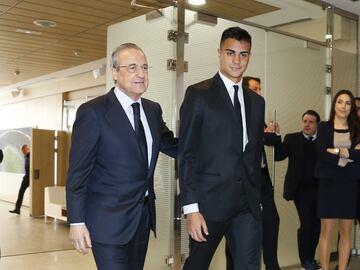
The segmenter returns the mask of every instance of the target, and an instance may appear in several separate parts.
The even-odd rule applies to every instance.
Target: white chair
[[[47,217],[51,217],[55,219],[59,219],[65,221],[67,221],[66,200],[66,194],[65,187],[63,186],[55,186],[51,187],[45,187],[44,193],[45,191],[44,206],[44,210],[45,222],[47,222]]]

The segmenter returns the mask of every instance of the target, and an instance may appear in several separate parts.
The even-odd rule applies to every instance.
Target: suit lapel
[[[238,118],[235,112],[233,103],[232,102],[228,92],[219,74],[217,73],[214,77],[215,86],[212,88],[216,91],[217,91],[226,107],[230,112],[235,123],[238,125]]]
[[[160,138],[159,131],[157,125],[158,121],[155,114],[155,111],[151,109],[151,104],[146,99],[142,99],[142,104],[147,120],[151,134],[153,140],[152,147],[152,153],[150,161],[149,169],[149,173],[153,171],[155,166],[155,155],[158,148],[159,142],[159,136]]]
[[[297,140],[298,146],[294,149],[298,149],[296,150],[299,151],[299,155],[301,158],[302,160],[304,157],[304,137],[303,133],[300,132],[298,138],[298,142]]]
[[[112,88],[110,92],[106,96],[105,102],[109,104],[104,107],[109,108],[106,113],[105,117],[109,125],[113,130],[116,135],[122,140],[125,138],[129,140],[129,143],[136,145],[135,150],[136,148],[139,153],[142,157],[140,150],[139,144],[136,138],[135,132],[126,114],[119,101],[118,101],[114,92],[114,88]]]
[[[244,103],[245,109],[245,114],[247,126],[247,131],[249,139],[251,131],[250,133],[251,114],[251,110],[252,104],[251,99],[249,95],[248,89],[244,87],[243,88]]]

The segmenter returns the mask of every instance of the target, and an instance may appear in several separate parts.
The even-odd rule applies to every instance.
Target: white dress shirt
[[[303,136],[307,139],[309,139],[309,137],[312,137],[312,141],[316,140],[317,136],[317,133],[315,133],[315,134],[311,136],[307,135],[304,133],[303,132]]]
[[[134,130],[135,130],[134,123],[134,116],[132,104],[137,101],[140,105],[140,118],[143,125],[147,144],[148,161],[148,165],[150,165],[151,158],[152,154],[152,145],[153,141],[147,119],[142,106],[141,99],[141,98],[136,101],[133,100],[123,92],[116,87],[115,86],[114,92],[121,105],[125,112]]]

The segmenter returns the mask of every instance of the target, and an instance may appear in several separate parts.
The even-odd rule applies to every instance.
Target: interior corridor
[[[79,254],[73,249],[68,240],[68,227],[66,223],[59,220],[55,221],[49,217],[46,224],[43,218],[30,218],[28,208],[22,207],[21,215],[10,214],[8,210],[12,209],[14,205],[8,202],[0,201],[0,222],[1,226],[0,235],[0,246],[1,250],[0,267],[1,270],[61,270],[65,269],[92,270],[96,268],[91,252],[86,257]],[[212,265],[211,270],[225,270],[220,268],[224,263],[224,248],[222,243],[216,254],[214,263]],[[156,248],[148,251],[147,262],[146,260],[145,270],[159,270],[151,268],[151,258],[156,255]],[[351,270],[360,270],[360,256],[357,257],[353,257],[350,266]],[[297,270],[301,268],[297,267],[286,267],[285,269],[289,269]],[[151,239],[154,243],[155,244],[157,240]],[[333,267],[336,264],[332,263]]]

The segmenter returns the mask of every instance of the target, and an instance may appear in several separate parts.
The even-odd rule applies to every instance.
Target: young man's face
[[[228,38],[223,42],[222,46],[218,50],[219,59],[220,63],[220,72],[224,75],[229,79],[235,83],[238,83],[241,79],[247,67],[250,58],[250,54],[251,46],[249,42],[245,41],[239,41],[232,38]]]

